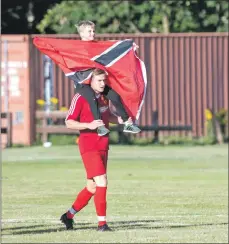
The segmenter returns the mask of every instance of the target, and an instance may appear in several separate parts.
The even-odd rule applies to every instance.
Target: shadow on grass
[[[228,225],[228,223],[212,223],[194,224],[172,225],[168,225],[154,226],[150,225],[150,223],[161,222],[163,221],[149,220],[137,220],[135,221],[121,221],[109,222],[110,227],[115,231],[123,230],[123,229],[127,230],[136,229],[152,229],[150,230],[157,229],[184,228],[188,228],[202,226],[226,225]],[[29,225],[25,226],[16,227],[8,228],[3,228],[2,231],[2,235],[15,235],[34,234],[38,234],[56,232],[60,232],[65,231],[67,230],[63,227],[65,226],[60,227],[57,225],[52,228],[49,228],[48,225],[34,225],[30,226]],[[96,230],[97,226],[90,224],[92,223],[87,223],[83,222],[85,223],[78,223],[74,225],[74,230],[70,230],[72,231],[85,230]],[[42,227],[43,229],[34,230],[34,229],[30,230],[30,228],[39,228]],[[9,233],[4,233],[4,231],[13,231]],[[15,231],[15,230],[19,230],[20,231]],[[84,226],[87,225],[89,226]]]
[[[62,223],[62,227],[57,226],[60,224],[53,224],[53,228],[49,228],[47,224],[43,224],[45,225],[31,225],[12,227],[6,228],[2,228],[2,235],[15,235],[32,234],[36,234],[47,233],[56,232],[67,231]],[[138,220],[136,221],[117,221],[109,222],[109,223],[115,230],[118,226],[119,229],[126,228],[128,229],[133,228],[140,228],[148,223],[150,223],[159,222],[155,220]],[[76,222],[74,226],[74,230],[96,230],[97,226],[94,225],[89,222],[85,222],[81,223]],[[4,233],[4,231],[10,231],[10,233]],[[42,229],[34,229],[36,228],[44,228]]]
[[[140,225],[140,227],[137,225],[123,225],[119,226],[114,230],[119,230],[125,228],[126,230],[133,229],[164,229],[181,228],[197,227],[202,226],[211,226],[224,225],[228,225],[228,223],[206,223],[202,224],[191,224],[175,225],[170,225],[154,226],[148,226]]]
[[[28,229],[32,228],[43,227],[46,225],[28,225],[24,226],[20,226],[12,227],[5,228],[1,228],[1,231],[12,230],[16,230],[25,229],[29,228]]]

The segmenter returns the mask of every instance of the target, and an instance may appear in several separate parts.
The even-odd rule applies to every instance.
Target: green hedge
[[[110,143],[111,145],[120,144],[137,145],[142,146],[151,144],[152,145],[212,145],[216,143],[215,139],[211,136],[198,138],[175,136],[162,137],[160,138],[158,143],[154,143],[152,138],[139,138],[134,135],[126,134],[124,135],[123,142],[121,143],[119,142],[118,133],[116,132],[111,132],[110,135]],[[52,134],[54,135],[49,135],[49,141],[52,142],[52,145],[76,145],[76,141],[77,137],[76,135],[66,135]],[[42,145],[42,142],[39,136],[37,136],[37,140],[35,144],[33,145]],[[228,138],[226,138],[224,142],[228,142]]]

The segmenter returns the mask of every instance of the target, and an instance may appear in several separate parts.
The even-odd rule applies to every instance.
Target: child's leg
[[[95,94],[93,90],[89,85],[83,84],[76,84],[76,92],[83,96],[88,102],[90,106],[94,119],[97,120],[101,119],[101,117],[99,109],[97,100],[95,96]]]
[[[106,85],[105,89],[103,93],[106,97],[110,100],[117,110],[118,113],[121,117],[124,122],[128,120],[129,116],[126,111],[123,105],[120,97],[119,94],[118,94],[111,88]]]
[[[124,127],[123,132],[132,133],[138,133],[142,130],[132,123],[128,122],[129,116],[126,111],[122,103],[120,96],[111,88],[107,86],[106,86],[104,91],[103,93],[113,104],[117,110],[118,113],[121,117],[124,122]]]

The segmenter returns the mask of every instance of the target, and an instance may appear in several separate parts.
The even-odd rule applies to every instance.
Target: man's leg
[[[77,84],[79,83],[75,84],[76,92],[83,96],[88,102],[90,106],[91,111],[95,120],[99,120],[101,119],[101,115],[99,109],[98,103],[96,97],[95,98],[95,93],[92,88],[88,85],[84,84]],[[107,134],[109,131],[105,126],[101,126],[97,129],[98,135],[102,136]]]
[[[110,231],[112,230],[108,227],[106,218],[107,202],[106,195],[107,197],[107,184],[108,184],[106,171],[107,172],[108,151],[99,151],[97,155],[99,155],[95,162],[97,162],[96,166],[96,170],[97,174],[93,178],[96,184],[96,191],[94,197],[94,202],[98,219],[98,231]]]
[[[117,110],[118,113],[121,117],[124,122],[124,132],[134,133],[138,133],[141,131],[137,126],[132,123],[130,123],[128,122],[129,116],[124,107],[121,100],[120,96],[111,88],[106,85],[106,86],[103,93],[106,97],[110,100]]]
[[[94,191],[95,189],[94,200],[96,211],[98,218],[98,231],[106,231],[111,230],[106,223],[106,204],[107,180],[106,173],[107,167],[108,151],[106,150],[104,151],[90,151],[81,155],[84,165],[85,169],[87,173],[87,178],[89,179],[93,178],[93,179],[95,183],[93,186]]]
[[[96,184],[96,191],[94,197],[94,202],[98,219],[98,231],[111,231],[107,224],[106,218],[107,200],[106,202],[107,188],[107,177],[105,173],[104,175],[102,175],[94,177],[94,180]]]
[[[86,206],[91,198],[94,194],[96,190],[96,185],[93,179],[88,179],[87,181],[87,185],[77,196],[77,197],[72,206],[66,213],[62,215],[60,220],[66,225],[66,229],[73,229],[73,219],[74,215]]]
[[[95,193],[96,189],[96,185],[93,179],[88,179],[87,182],[87,186],[78,194],[76,199],[73,204],[71,209],[67,212],[67,217],[69,218],[73,218],[75,214],[85,207],[88,203],[91,198]]]

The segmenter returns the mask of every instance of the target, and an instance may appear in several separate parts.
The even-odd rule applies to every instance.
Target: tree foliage
[[[82,20],[90,20],[96,23],[96,31],[99,33],[133,33],[156,32],[205,32],[228,31],[228,1],[220,0],[172,0],[150,1],[142,1],[137,0],[133,1],[63,1],[47,11],[42,21],[36,26],[41,33],[76,33],[75,24]]]
[[[21,34],[36,33],[40,33],[36,27],[37,24],[42,20],[44,15],[47,11],[47,9],[52,8],[54,4],[62,2],[59,0],[19,0],[15,1],[11,0],[2,0],[1,4],[2,9],[1,14],[1,34]]]
[[[109,1],[87,0],[83,1],[49,0],[19,0],[15,1],[9,0],[2,0],[2,19],[1,26],[3,34],[51,33],[75,33],[76,31],[74,24],[81,20],[89,19],[96,23],[98,33],[110,33],[165,32],[205,32],[228,31],[228,0],[153,0],[149,1],[139,0],[135,0],[127,1],[123,0]]]

